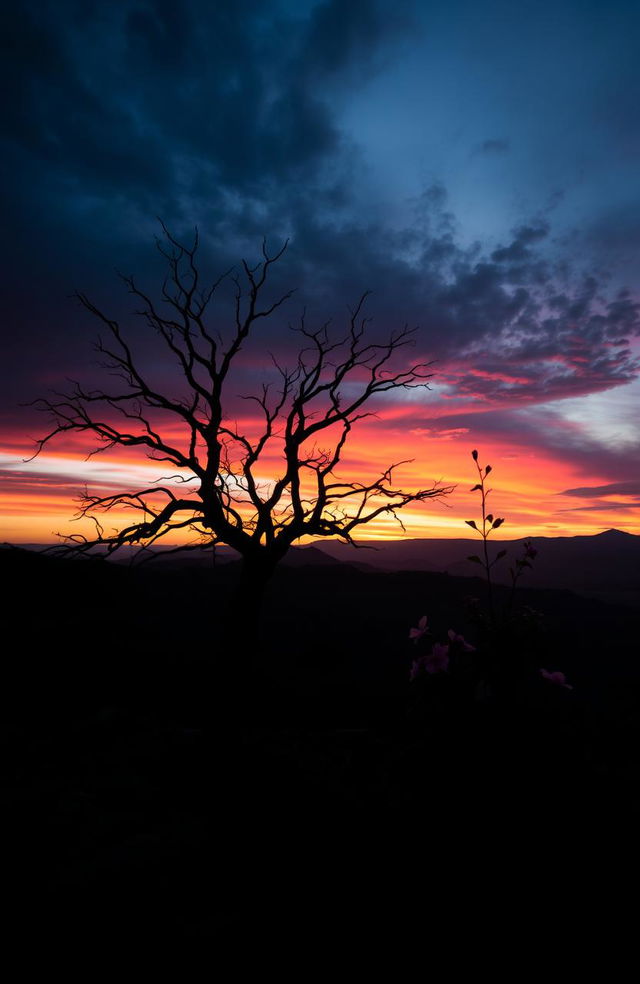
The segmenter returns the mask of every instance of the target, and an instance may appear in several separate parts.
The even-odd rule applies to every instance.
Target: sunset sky
[[[302,313],[317,326],[330,317],[338,334],[363,291],[372,290],[365,309],[377,338],[407,324],[417,327],[411,361],[433,361],[430,388],[402,391],[375,403],[376,417],[357,425],[344,456],[343,476],[359,480],[407,458],[396,479],[407,490],[439,481],[457,486],[452,496],[407,510],[404,525],[411,536],[465,536],[464,520],[478,515],[472,448],[493,468],[493,512],[506,516],[502,536],[593,534],[612,527],[640,534],[640,7],[635,0],[433,0],[246,0],[242,3],[176,0],[23,0],[2,9],[4,119],[2,184],[4,317],[0,425],[0,541],[41,543],[73,528],[74,498],[83,487],[109,491],[148,485],[167,471],[139,454],[111,453],[85,460],[94,445],[85,437],[56,441],[27,463],[48,422],[28,403],[75,380],[100,385],[93,346],[99,326],[70,294],[81,289],[127,331],[145,364],[170,389],[177,385],[159,339],[130,316],[134,305],[115,272],[133,273],[144,288],[157,295],[165,271],[154,244],[159,216],[176,236],[189,238],[200,228],[200,267],[211,279],[241,259],[258,260],[263,235],[275,251],[287,237],[290,246],[273,271],[272,292],[296,288],[292,299],[253,335],[229,397],[229,413],[243,422],[250,406],[238,396],[257,392],[270,371],[269,351],[293,362],[299,345],[289,327]],[[224,296],[211,321],[224,337],[230,312]],[[382,523],[366,528],[366,537],[400,535],[399,528]],[[265,482],[279,464],[265,460]]]

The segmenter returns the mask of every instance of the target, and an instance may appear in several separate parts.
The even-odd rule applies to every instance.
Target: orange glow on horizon
[[[480,517],[480,495],[469,491],[476,481],[475,466],[469,451],[477,445],[482,465],[492,464],[490,507],[493,514],[506,517],[497,539],[513,539],[521,537],[591,535],[612,527],[640,535],[640,517],[636,502],[629,496],[588,497],[562,494],[566,489],[605,486],[611,479],[597,470],[597,459],[589,473],[572,463],[517,443],[482,440],[481,433],[470,433],[468,428],[455,429],[436,436],[419,428],[407,429],[401,417],[386,416],[362,422],[352,435],[337,469],[338,480],[366,482],[381,474],[391,463],[405,461],[393,474],[393,486],[407,490],[432,487],[434,483],[457,486],[451,495],[400,510],[406,533],[393,519],[381,517],[359,529],[358,539],[395,539],[405,537],[450,538],[478,538],[464,521]],[[59,451],[44,453],[32,463],[24,463],[13,450],[0,456],[6,478],[0,514],[0,540],[15,543],[55,543],[55,532],[93,534],[93,524],[72,521],[76,508],[75,497],[87,483],[92,491],[106,493],[150,487],[155,480],[177,472],[174,466],[142,458],[137,454],[107,453],[84,461],[76,443]],[[280,444],[276,444],[260,469],[261,479],[267,482],[281,472]],[[122,510],[104,518],[108,530],[135,516]]]

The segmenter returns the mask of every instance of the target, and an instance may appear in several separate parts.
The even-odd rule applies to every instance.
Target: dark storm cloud
[[[514,230],[514,238],[508,246],[495,249],[491,255],[492,260],[499,263],[520,263],[531,260],[532,256],[531,247],[545,238],[549,232],[549,227],[545,223],[537,226],[522,226]]]
[[[374,71],[379,53],[403,28],[399,15],[389,20],[371,0],[320,3],[306,22],[255,0],[238,5],[189,0],[180,4],[157,0],[120,5],[97,1],[82,12],[75,2],[53,3],[26,3],[14,10],[4,7],[3,36],[7,39],[4,92],[13,91],[5,108],[6,135],[76,180],[86,180],[90,194],[108,193],[116,189],[135,198],[149,199],[159,192],[174,196],[179,189],[170,185],[190,180],[180,169],[211,168],[216,179],[233,188],[258,187],[276,176],[280,181],[303,171],[336,150],[341,139],[323,89]]]
[[[329,0],[318,4],[312,12],[302,51],[295,61],[296,73],[307,74],[310,79],[326,81],[346,71],[359,73],[375,71],[380,65],[389,41],[416,29],[416,23],[411,11],[411,5],[401,2],[392,7],[367,0],[354,0],[347,4],[339,0]]]
[[[616,271],[620,281],[636,284],[638,270],[638,257],[640,253],[640,201],[627,192],[622,202],[604,205],[585,221],[582,237],[577,235],[577,247],[582,253],[593,256],[597,263],[599,257],[605,257],[609,268]]]
[[[475,325],[470,343],[463,346],[460,355],[474,370],[457,382],[461,393],[489,396],[493,399],[533,398],[543,400],[598,391],[633,380],[640,369],[640,364],[629,346],[630,337],[640,334],[640,305],[625,288],[611,294],[606,275],[568,270],[544,257],[539,248],[550,232],[546,224],[518,226],[510,243],[493,250],[490,260],[462,266],[446,297],[454,307],[461,323]]]
[[[7,177],[0,190],[6,233],[2,263],[9,287],[5,359],[19,364],[5,391],[11,406],[43,368],[37,362],[57,359],[62,373],[71,371],[88,323],[67,299],[75,286],[110,297],[118,312],[124,308],[112,272],[115,265],[158,277],[152,237],[159,230],[154,217],[159,214],[175,230],[191,229],[197,220],[209,232],[211,265],[215,271],[244,254],[246,244],[256,251],[264,234],[281,239],[291,228],[290,213],[297,208],[331,213],[349,202],[350,163],[334,113],[341,91],[374,73],[408,25],[400,2],[392,17],[371,0],[320,3],[308,17],[298,15],[297,4],[215,4],[194,0],[179,4],[150,0],[124,5],[45,1],[2,7],[4,121],[3,152]],[[24,359],[24,337],[31,338],[39,355]]]
[[[604,389],[632,379],[639,370],[627,341],[639,332],[640,310],[628,291],[611,292],[602,273],[585,276],[553,256],[551,228],[541,219],[518,225],[509,240],[490,249],[481,244],[461,246],[442,185],[427,189],[403,228],[393,228],[372,209],[362,188],[361,152],[340,124],[340,109],[350,92],[398,56],[398,46],[415,32],[411,3],[327,0],[302,13],[296,3],[267,4],[254,0],[242,4],[143,0],[126,4],[33,1],[3,10],[5,120],[4,149],[9,177],[0,191],[8,234],[4,268],[10,286],[7,344],[15,370],[5,393],[12,405],[58,365],[60,375],[73,375],[86,356],[93,325],[65,298],[76,285],[119,313],[130,308],[111,270],[117,263],[151,285],[161,278],[152,244],[156,214],[185,236],[197,220],[203,230],[203,256],[214,274],[247,252],[255,256],[265,232],[274,247],[289,235],[290,248],[274,274],[273,290],[297,286],[299,291],[284,317],[266,328],[261,342],[275,345],[288,317],[293,321],[305,302],[318,319],[343,313],[368,288],[375,289],[368,308],[382,332],[405,321],[420,324],[419,348],[442,365],[456,361],[455,377],[461,393],[499,401],[537,400]],[[479,144],[483,154],[503,154],[510,148],[506,138],[491,137]],[[29,359],[24,358],[25,337],[31,340]]]
[[[31,2],[3,10],[5,120],[4,135],[10,157],[10,180],[5,187],[6,203],[16,225],[39,213],[38,235],[43,239],[64,235],[71,244],[95,237],[111,248],[136,239],[156,213],[175,226],[188,224],[195,215],[214,232],[234,222],[238,239],[253,233],[251,218],[264,234],[266,222],[278,229],[301,194],[317,210],[332,209],[347,196],[350,151],[334,117],[349,88],[376,72],[408,26],[405,3],[396,4],[392,13],[371,0],[319,3],[307,18],[296,16],[296,5],[266,5],[256,0],[239,5],[191,0],[178,4],[157,0],[120,5],[97,1],[84,7],[70,0],[55,3]],[[114,230],[116,214],[127,229]]]
[[[13,33],[21,42],[15,65],[7,66],[23,99],[14,114],[8,113],[8,132],[24,149],[45,159],[70,178],[85,183],[77,191],[97,195],[119,191],[132,198],[152,201],[155,194],[176,195],[179,157],[204,157],[214,165],[216,177],[236,185],[259,179],[272,164],[282,165],[283,156],[290,168],[333,146],[335,134],[324,108],[301,88],[292,93],[288,77],[287,34],[280,38],[276,84],[266,84],[263,67],[264,48],[276,42],[276,24],[259,31],[256,22],[259,5],[248,3],[234,13],[217,5],[208,6],[207,16],[201,19],[202,5],[196,3],[172,4],[158,1],[126,7],[101,3],[92,5],[91,14],[79,21],[72,18],[74,4],[27,4],[16,24],[5,24],[5,35]],[[269,159],[279,138],[285,149],[277,162]],[[300,140],[291,140],[290,133],[304,121]],[[277,133],[272,130],[277,117]]]
[[[485,374],[470,379],[469,392],[548,399],[550,395],[576,395],[633,380],[639,367],[629,348],[629,339],[640,332],[640,306],[626,289],[611,293],[605,276],[568,270],[567,265],[551,261],[542,250],[550,231],[545,223],[517,226],[509,242],[485,256],[479,243],[465,249],[456,241],[452,219],[446,209],[446,196],[440,187],[426,193],[418,209],[419,221],[412,227],[393,234],[376,225],[344,221],[337,229],[319,223],[316,213],[298,210],[294,241],[304,243],[308,278],[315,272],[315,286],[331,297],[348,297],[349,284],[375,288],[371,306],[382,323],[396,322],[403,311],[422,326],[420,343],[425,351],[444,362],[460,361]],[[501,375],[518,377],[518,382],[500,380]]]

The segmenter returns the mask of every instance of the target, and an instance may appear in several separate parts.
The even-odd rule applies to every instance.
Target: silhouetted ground
[[[450,884],[453,868],[477,865],[514,849],[519,864],[552,850],[592,871],[597,859],[577,849],[585,836],[619,844],[633,836],[640,812],[638,616],[634,611],[555,591],[521,590],[521,601],[544,613],[539,644],[548,670],[562,669],[575,688],[572,692],[544,683],[503,705],[470,701],[445,678],[420,699],[407,677],[414,651],[407,632],[426,612],[439,638],[451,627],[473,639],[473,626],[465,622],[465,598],[484,592],[481,580],[407,571],[392,574],[364,572],[341,563],[280,569],[268,591],[262,641],[247,652],[245,626],[223,643],[220,630],[236,571],[233,564],[218,570],[129,568],[82,561],[63,561],[14,550],[1,550],[8,629],[14,639],[3,655],[3,741],[7,776],[5,807],[14,872],[16,923],[44,926],[66,922],[101,936],[167,932],[190,939],[241,930],[251,919],[274,931],[310,920],[311,899],[330,893],[333,918],[352,900],[416,875],[428,859],[430,883]],[[240,663],[250,673],[235,703],[220,698],[226,667]]]

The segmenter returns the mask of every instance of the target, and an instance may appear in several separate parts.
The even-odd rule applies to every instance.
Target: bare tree
[[[277,385],[263,384],[260,394],[246,397],[257,405],[262,422],[257,434],[248,436],[227,416],[229,376],[250,333],[292,296],[291,290],[266,303],[263,299],[271,267],[282,257],[288,243],[272,256],[263,242],[261,261],[253,267],[243,261],[240,273],[229,271],[203,289],[196,259],[198,234],[190,247],[176,240],[163,226],[165,239],[156,243],[168,265],[159,305],[140,288],[131,275],[121,278],[141,305],[136,313],[157,333],[177,364],[180,386],[188,392],[186,399],[152,383],[117,321],[107,316],[83,293],[75,294],[83,306],[107,328],[97,344],[102,366],[118,381],[115,390],[93,390],[73,381],[71,390],[34,403],[53,418],[51,430],[37,443],[36,456],[57,435],[88,433],[97,444],[91,453],[138,446],[151,459],[168,463],[179,472],[165,483],[104,496],[84,492],[77,517],[92,519],[96,536],[64,536],[64,549],[82,554],[100,547],[107,556],[127,545],[137,544],[145,550],[173,533],[192,537],[172,549],[195,549],[225,543],[242,556],[242,571],[238,595],[248,618],[256,617],[266,583],[292,544],[303,537],[337,537],[354,544],[353,532],[383,515],[391,515],[403,526],[398,512],[408,505],[444,496],[453,489],[439,484],[410,493],[394,486],[393,472],[403,461],[391,465],[370,482],[342,481],[336,470],[353,426],[372,414],[364,408],[380,393],[427,386],[431,363],[406,364],[405,349],[414,343],[414,330],[406,326],[393,332],[383,344],[367,341],[364,294],[351,312],[345,334],[332,341],[327,324],[311,329],[303,315],[296,327],[302,346],[291,369],[271,358]],[[233,322],[226,342],[207,319],[209,304],[225,279],[233,283]],[[106,533],[105,515],[121,507],[138,512],[141,518]],[[281,474],[266,481],[259,476],[266,454],[280,444]],[[164,415],[182,424],[182,442],[162,435],[158,419]]]

